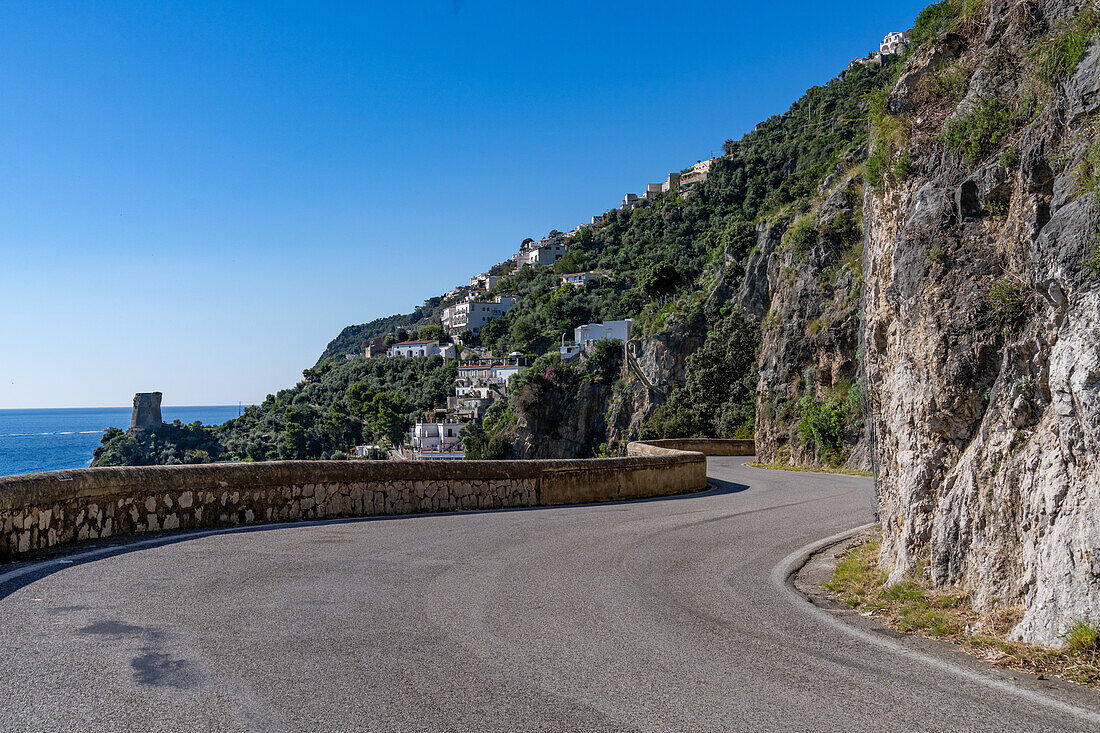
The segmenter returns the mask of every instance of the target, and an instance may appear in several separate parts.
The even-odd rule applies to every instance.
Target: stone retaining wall
[[[755,456],[755,441],[751,439],[734,439],[688,438],[686,439],[673,439],[647,440],[644,444],[636,443],[630,445],[642,445],[669,448],[684,451],[691,451],[700,452],[710,456]]]
[[[697,441],[658,441],[630,444],[631,457],[583,460],[416,462],[373,461],[292,461],[171,466],[95,468],[0,477],[0,559],[73,541],[183,528],[213,527],[278,521],[553,505],[643,498],[702,490],[706,485],[706,455],[730,455],[728,446],[706,445],[704,450],[682,450],[676,446]]]

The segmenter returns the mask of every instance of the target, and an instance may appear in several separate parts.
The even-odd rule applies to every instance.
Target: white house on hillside
[[[474,290],[482,290],[487,291],[493,289],[501,279],[499,276],[491,275],[488,273],[481,273],[471,278],[470,283],[470,288]]]
[[[441,318],[442,325],[447,332],[453,336],[458,336],[468,330],[475,335],[479,334],[482,327],[490,321],[502,316],[517,303],[517,298],[513,296],[499,296],[491,301],[481,301],[470,298],[465,301],[444,309]]]
[[[386,356],[391,358],[396,357],[421,357],[437,355],[441,356],[445,359],[455,359],[456,351],[454,344],[442,344],[437,340],[419,340],[402,342],[393,344],[387,349]]]
[[[680,175],[678,184],[679,190],[685,191],[703,182],[707,179],[711,167],[716,158],[711,159],[700,161],[695,164],[685,172]]]
[[[562,284],[569,284],[574,286],[574,288],[583,288],[585,284],[591,281],[598,281],[602,275],[596,272],[585,272],[581,273],[574,273],[563,275],[561,279]]]
[[[564,335],[560,351],[562,360],[567,361],[577,356],[583,351],[590,350],[597,342],[616,339],[624,344],[628,343],[630,327],[633,322],[633,318],[624,320],[610,321],[604,323],[586,324],[575,328],[573,341],[566,341]]]
[[[552,264],[566,254],[567,246],[562,240],[557,240],[531,249],[521,254],[518,260],[520,265],[524,264],[537,265]]]
[[[460,441],[459,432],[467,423],[446,421],[444,422],[417,422],[410,431],[410,440],[414,460],[460,460],[464,458],[464,451]]]
[[[880,45],[880,52],[882,56],[895,55],[903,55],[908,50],[909,44],[909,37],[907,32],[891,32],[886,35]]]

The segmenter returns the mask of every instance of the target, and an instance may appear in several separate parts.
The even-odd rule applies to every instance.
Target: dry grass
[[[775,462],[766,464],[757,462],[751,462],[746,465],[754,468],[776,470],[840,474],[867,477],[871,477],[871,473],[861,471],[842,468],[835,468],[824,466],[811,466],[791,465],[779,462]]]
[[[989,614],[982,614],[974,610],[970,592],[956,588],[935,589],[925,582],[914,577],[898,584],[886,585],[887,576],[878,566],[879,542],[876,538],[854,546],[840,559],[826,588],[836,600],[857,610],[871,613],[896,630],[945,640],[958,644],[963,651],[988,661],[997,667],[1017,670],[1043,676],[1053,676],[1100,689],[1100,623],[1083,620],[1075,621],[1064,636],[1066,645],[1058,649],[1007,640],[1008,633],[1021,621],[1023,611],[1019,608],[1005,608]]]

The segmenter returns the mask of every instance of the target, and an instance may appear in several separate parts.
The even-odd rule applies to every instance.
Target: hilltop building
[[[695,164],[685,171],[680,174],[678,184],[678,190],[681,192],[686,192],[708,179],[710,169],[716,158],[711,159],[700,161]]]
[[[470,289],[475,290],[488,291],[493,289],[501,279],[501,276],[492,275],[486,272],[476,275],[470,279]]]
[[[388,356],[388,348],[385,344],[384,337],[379,337],[369,341],[364,350],[364,355],[366,359],[379,358],[384,358]]]
[[[903,55],[908,51],[909,43],[909,36],[907,32],[891,32],[886,35],[880,45],[880,53],[883,56],[898,55]]]
[[[535,265],[552,264],[567,252],[567,246],[564,235],[556,234],[538,241],[529,242],[523,245],[517,253],[511,256],[518,266],[525,264]]]

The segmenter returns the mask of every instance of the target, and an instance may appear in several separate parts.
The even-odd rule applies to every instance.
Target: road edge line
[[[875,523],[869,523],[813,542],[793,552],[773,567],[769,575],[772,585],[797,607],[845,634],[912,660],[949,672],[973,682],[1010,694],[1074,717],[1100,724],[1100,713],[990,677],[969,669],[904,646],[856,627],[815,605],[793,586],[793,578],[814,554],[827,547],[841,542],[875,526]]]

